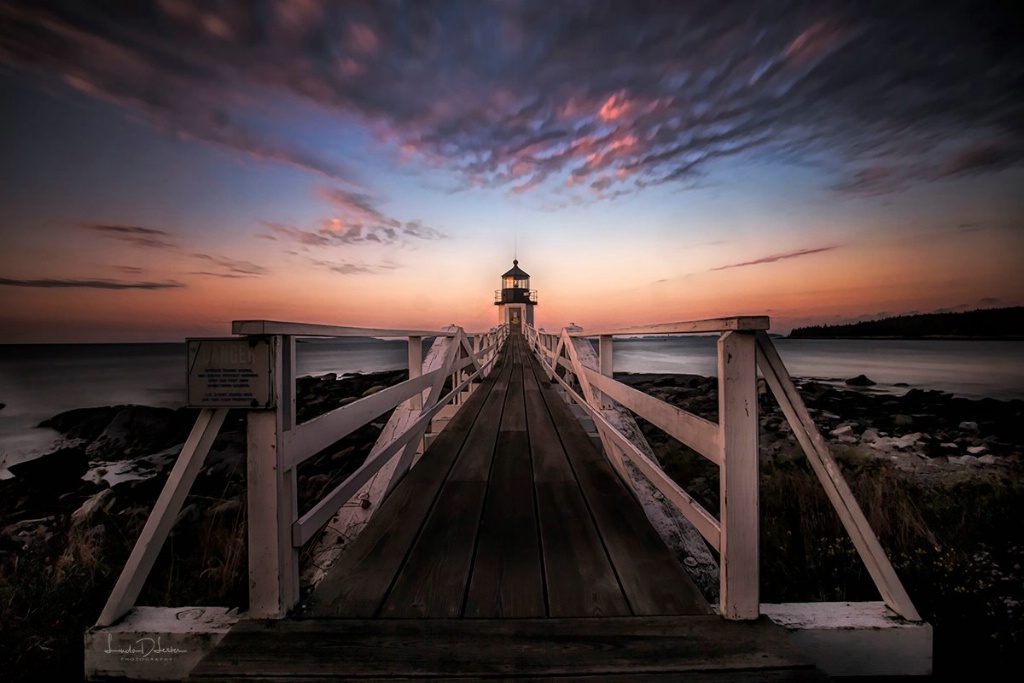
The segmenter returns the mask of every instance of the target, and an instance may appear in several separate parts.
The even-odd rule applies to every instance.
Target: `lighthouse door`
[[[511,329],[517,331],[521,331],[521,321],[520,312],[518,308],[510,310],[510,315],[509,321]]]

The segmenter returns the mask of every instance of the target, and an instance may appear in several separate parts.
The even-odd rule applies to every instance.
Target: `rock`
[[[363,397],[367,397],[376,393],[388,387],[383,385],[374,385],[365,390],[361,395]]]
[[[858,386],[862,387],[871,386],[875,386],[877,383],[862,374],[855,377],[851,378],[845,380],[845,384],[849,386]]]
[[[979,460],[975,457],[970,455],[965,455],[957,457],[950,457],[949,460],[951,462],[955,462],[963,465],[970,466],[979,466],[980,464]]]
[[[243,508],[243,504],[242,499],[235,499],[227,500],[220,503],[207,510],[206,514],[211,517],[239,511]]]
[[[172,445],[183,443],[192,425],[190,420],[186,425],[186,419],[173,409],[133,405],[120,407],[106,427],[86,449],[86,454],[92,457],[100,457],[104,459],[115,459],[151,453],[164,449]]]
[[[108,488],[103,490],[87,499],[81,506],[72,513],[71,517],[73,528],[85,524],[90,524],[97,513],[108,511],[115,502],[114,490]]]
[[[911,416],[902,414],[897,414],[893,416],[893,421],[896,426],[908,426],[912,424],[914,420]]]
[[[174,523],[173,527],[176,527],[181,524],[188,524],[193,523],[199,520],[201,516],[201,512],[198,505],[193,503],[181,510]]]
[[[852,436],[853,434],[853,427],[849,424],[845,424],[831,430],[830,434],[835,437]]]
[[[989,465],[998,463],[998,458],[991,454],[987,454],[978,458],[978,462],[984,464]]]
[[[978,430],[978,426],[977,422],[971,421],[962,421],[958,426],[959,429],[964,431],[977,432]]]
[[[89,469],[88,456],[79,448],[64,448],[37,458],[10,466],[9,470],[15,477],[24,479],[26,483],[57,495],[79,486],[81,478]]]
[[[875,429],[869,428],[865,429],[861,437],[862,442],[870,444],[876,442],[881,438],[879,432]]]
[[[940,448],[945,450],[954,451],[959,451],[959,446],[955,443],[949,442],[945,442],[940,444]]]
[[[71,439],[83,439],[87,441],[91,441],[101,434],[117,412],[119,407],[105,406],[107,407],[85,408],[75,409],[58,414],[40,423],[39,427],[52,429]]]
[[[922,440],[922,433],[915,432],[904,435],[904,436],[893,439],[893,444],[896,448],[903,449],[912,447],[916,445]]]
[[[968,454],[975,456],[979,456],[984,454],[988,452],[988,448],[985,446],[974,446],[967,448]]]

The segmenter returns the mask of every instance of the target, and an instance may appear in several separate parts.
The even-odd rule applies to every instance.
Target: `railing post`
[[[755,334],[746,332],[725,332],[718,341],[719,418],[723,454],[720,476],[720,520],[721,528],[720,613],[727,619],[756,619],[759,615],[758,422],[756,384],[756,351]]]
[[[270,338],[274,362],[274,390],[278,406],[276,410],[253,410],[248,413],[247,441],[249,570],[250,602],[249,613],[252,618],[281,618],[297,603],[299,591],[298,551],[291,543],[291,526],[297,518],[297,489],[294,469],[286,469],[283,463],[282,432],[294,426],[294,373],[295,344],[292,336],[276,335]]]
[[[408,364],[409,380],[422,376],[422,365],[423,361],[422,344],[422,337],[416,336],[408,336]],[[411,407],[418,410],[422,409],[423,401],[423,392],[411,397]]]
[[[609,377],[613,377],[613,338],[609,335],[603,335],[599,337],[599,372],[603,375]],[[612,400],[606,395],[601,392],[601,405],[602,409],[608,409],[612,408]]]

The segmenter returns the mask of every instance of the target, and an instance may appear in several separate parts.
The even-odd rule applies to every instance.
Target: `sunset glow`
[[[0,342],[175,341],[190,336],[229,333],[231,319],[274,319],[360,326],[488,329],[496,322],[492,294],[516,255],[540,295],[536,324],[550,331],[572,322],[592,328],[747,314],[772,316],[773,331],[895,314],[1024,305],[1024,145],[1021,46],[998,9],[977,10],[969,3],[911,6],[869,3],[501,3],[338,3],[307,1],[209,4],[162,0],[129,15],[118,4],[6,0],[0,1],[0,298]]]

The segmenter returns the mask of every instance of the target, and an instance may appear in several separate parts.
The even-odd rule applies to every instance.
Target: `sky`
[[[366,327],[486,330],[498,321],[493,292],[516,257],[538,293],[536,325],[552,332],[571,322],[592,329],[744,315],[770,315],[773,331],[891,315],[1024,305],[1024,22],[1018,2],[896,2],[477,0],[427,2],[0,0],[0,343],[163,341],[229,333],[232,319],[265,319]]]

